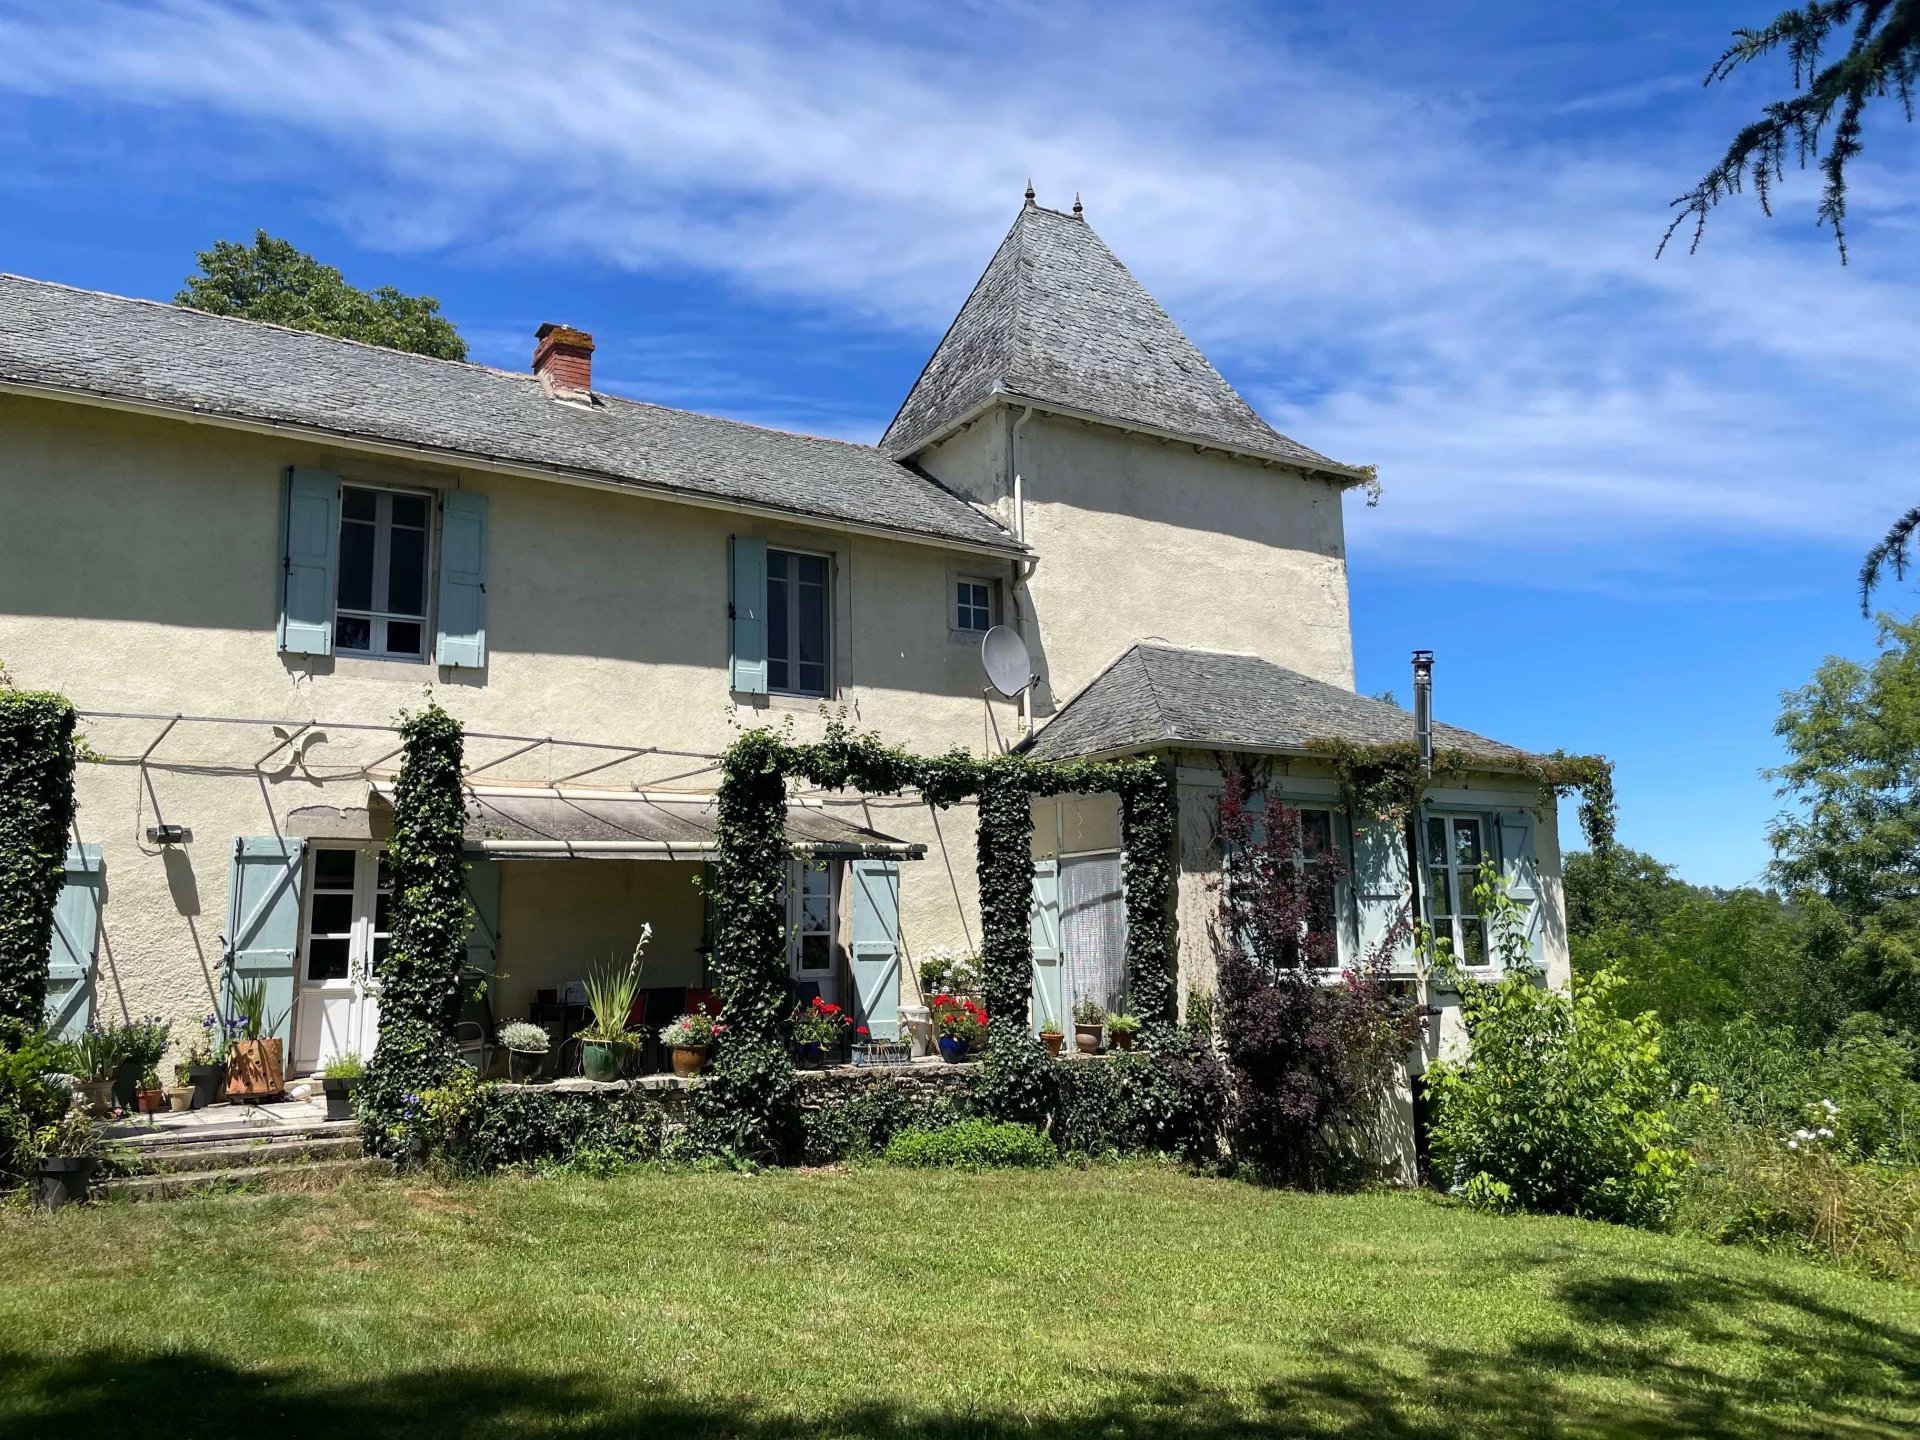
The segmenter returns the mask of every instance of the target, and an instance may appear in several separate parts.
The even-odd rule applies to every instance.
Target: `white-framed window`
[[[1338,846],[1335,813],[1331,808],[1302,805],[1297,807],[1300,818],[1300,844],[1295,863],[1302,871],[1315,866],[1324,871],[1336,867]],[[1311,894],[1311,913],[1306,921],[1309,934],[1329,936],[1333,943],[1320,969],[1338,969],[1340,965],[1340,881],[1336,873],[1333,883],[1318,885]]]
[[[959,576],[955,581],[952,629],[963,634],[983,634],[997,622],[995,600],[996,585],[990,580],[974,576]]]
[[[427,601],[430,570],[433,502],[428,494],[342,485],[339,563],[336,598],[335,650],[344,654],[414,660],[424,659],[427,652]]]
[[[1450,941],[1452,955],[1465,967],[1487,967],[1490,963],[1484,918],[1479,913],[1473,895],[1483,860],[1488,856],[1489,829],[1486,817],[1480,814],[1430,813],[1427,820],[1424,839],[1430,918],[1437,938]]]
[[[790,862],[786,892],[789,945],[789,972],[794,981],[816,981],[825,1000],[834,1000],[835,955],[834,929],[837,865],[798,858]]]
[[[827,555],[771,549],[767,550],[767,681],[769,690],[783,693],[825,697],[831,693],[829,682],[831,662],[831,560]]]
[[[1253,820],[1252,841],[1265,851],[1270,819],[1284,808],[1298,815],[1297,839],[1289,858],[1278,843],[1260,864],[1283,867],[1290,857],[1295,874],[1320,871],[1305,891],[1307,913],[1299,919],[1297,934],[1260,934],[1243,936],[1243,944],[1270,954],[1275,964],[1289,968],[1308,965],[1321,976],[1336,976],[1342,965],[1346,948],[1343,918],[1349,911],[1348,883],[1339,864],[1342,847],[1339,811],[1329,805],[1269,794]],[[1238,867],[1252,864],[1246,857],[1227,858],[1229,885]],[[1309,945],[1309,939],[1320,936],[1325,943]],[[1256,886],[1263,883],[1257,873],[1249,878]],[[1269,877],[1277,884],[1284,876]]]

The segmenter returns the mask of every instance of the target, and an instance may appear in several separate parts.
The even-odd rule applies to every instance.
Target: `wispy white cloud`
[[[1914,456],[1890,418],[1911,418],[1920,382],[1920,293],[1870,260],[1842,272],[1805,229],[1729,211],[1702,258],[1652,258],[1667,200],[1710,150],[1656,138],[1628,156],[1486,123],[1486,109],[1326,70],[1311,47],[1241,23],[1229,9],[968,3],[935,9],[729,3],[684,7],[415,3],[222,6],[177,0],[153,6],[37,4],[0,11],[0,90],[220,116],[257,150],[284,146],[286,174],[367,245],[452,252],[469,263],[532,257],[716,278],[751,295],[935,337],[1006,226],[1029,174],[1054,204],[1080,189],[1103,236],[1283,428],[1340,457],[1381,463],[1389,500],[1352,526],[1357,541],[1415,554],[1436,535],[1524,548],[1573,532],[1627,543],[1740,533],[1857,539],[1903,495]],[[655,395],[765,416],[811,413],[833,431],[862,417],[782,396],[734,395],[691,337],[677,367],[631,352],[608,371]],[[1566,99],[1562,113],[1624,110],[1698,78],[1663,75]],[[1857,200],[1862,225],[1906,222],[1901,199],[1868,176]],[[1852,424],[1820,433],[1794,418],[1813,400],[1845,406]]]

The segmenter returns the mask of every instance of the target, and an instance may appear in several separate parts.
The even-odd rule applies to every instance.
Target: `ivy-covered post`
[[[1129,1008],[1143,1021],[1143,1038],[1149,1045],[1166,1036],[1176,1017],[1174,950],[1175,938],[1173,895],[1177,861],[1177,789],[1170,764],[1148,759],[1121,786],[1123,869],[1127,927],[1126,967]]]
[[[463,755],[463,726],[432,701],[423,712],[402,716],[403,760],[395,790],[393,833],[387,847],[392,899],[390,948],[376,971],[381,985],[379,1040],[361,1092],[368,1148],[391,1152],[402,1143],[398,1131],[411,1106],[410,1097],[443,1084],[460,1062],[454,1035],[464,997],[463,972],[471,910],[465,885]]]
[[[788,1044],[786,930],[783,894],[789,852],[785,836],[787,747],[776,734],[757,729],[743,734],[728,749],[717,799],[718,852],[709,876],[715,921],[713,965],[725,1028],[712,1073],[693,1095],[689,1140],[696,1149],[767,1162],[790,1152],[798,1126],[797,1082]]]
[[[1031,778],[1026,763],[1005,756],[985,764],[978,795],[977,872],[982,934],[982,983],[989,1019],[989,1046],[985,1070],[975,1097],[994,1118],[1039,1124],[1051,1113],[1057,1095],[1052,1061],[1028,1027],[1028,1014],[1033,978],[1030,924],[1033,888]]]
[[[67,698],[50,692],[17,691],[0,685],[0,1018],[12,1019],[37,1029],[44,1023],[53,916],[64,880],[66,846],[74,814],[75,712]]]

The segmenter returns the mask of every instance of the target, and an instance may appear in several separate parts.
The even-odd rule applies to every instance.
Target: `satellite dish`
[[[982,663],[992,687],[1004,697],[1014,698],[1029,688],[1038,677],[1033,674],[1030,656],[1024,641],[1018,633],[1006,625],[996,625],[987,631],[983,638],[981,648]]]

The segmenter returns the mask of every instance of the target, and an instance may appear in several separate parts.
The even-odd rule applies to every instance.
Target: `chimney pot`
[[[1431,777],[1433,761],[1432,676],[1433,655],[1431,650],[1420,649],[1413,651],[1414,691],[1414,725],[1422,774]]]
[[[591,359],[595,346],[591,334],[566,325],[549,322],[538,327],[532,369],[537,377],[557,392],[591,393]]]

